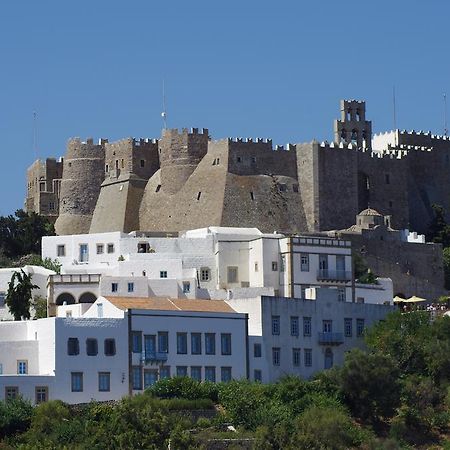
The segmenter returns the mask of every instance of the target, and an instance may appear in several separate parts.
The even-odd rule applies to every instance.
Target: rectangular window
[[[311,317],[303,317],[303,336],[308,337],[312,336],[311,335]]]
[[[200,271],[200,279],[202,282],[206,282],[210,280],[210,269],[208,268],[201,268]]]
[[[221,367],[221,381],[223,382],[227,382],[231,381],[232,377],[232,368],[230,367]]]
[[[275,261],[273,261],[272,264],[272,271],[278,271],[278,263]]]
[[[102,244],[97,244],[96,246],[96,250],[97,254],[103,254],[104,252],[104,245]]]
[[[345,337],[352,337],[353,332],[352,328],[353,326],[353,322],[352,318],[345,318],[344,321],[344,329]]]
[[[128,292],[130,293],[134,292],[134,282],[128,282]]]
[[[142,371],[140,366],[133,366],[132,369],[132,389],[135,390],[142,390]]]
[[[345,302],[346,300],[346,289],[344,288],[338,288],[338,301]]]
[[[17,374],[22,375],[24,375],[28,373],[28,362],[25,360],[18,360],[17,363]]]
[[[330,320],[323,320],[323,324],[322,331],[325,333],[331,333],[332,331],[332,321]]]
[[[68,338],[67,347],[67,354],[72,356],[74,355],[78,355],[79,353],[79,342],[78,338]]]
[[[185,282],[187,281],[183,282],[183,293],[190,293],[190,282]]]
[[[160,271],[160,278],[167,278],[167,271]]]
[[[297,316],[291,316],[290,321],[290,326],[291,336],[299,336],[299,317]]]
[[[280,261],[280,272],[285,272],[286,262],[286,256],[284,255],[282,255]]]
[[[301,271],[304,272],[309,272],[309,254],[302,253],[300,256],[301,267]]]
[[[261,348],[261,344],[259,343],[255,343],[254,346],[254,357],[256,358],[260,358],[262,354]]]
[[[145,167],[145,160],[141,159],[140,162],[140,166],[141,168]]]
[[[201,366],[192,366],[191,369],[191,378],[197,381],[201,381]]]
[[[65,245],[57,245],[57,256],[60,257],[65,257]]]
[[[227,282],[230,283],[237,283],[238,281],[238,267],[234,266],[228,266],[227,269]]]
[[[104,344],[104,352],[105,356],[114,356],[116,353],[116,346],[115,339],[111,338],[107,338],[109,339],[105,339]]]
[[[96,356],[98,353],[98,344],[97,339],[93,338],[89,338],[87,339],[86,340],[86,352],[88,356]]]
[[[176,369],[176,376],[179,377],[187,377],[187,366],[177,366]]]
[[[98,390],[101,392],[110,392],[110,372],[99,372],[98,375]]]
[[[79,247],[79,261],[82,262],[88,262],[89,258],[88,249],[88,244],[80,244]]]
[[[214,382],[216,381],[216,368],[213,366],[206,366],[205,369],[205,381],[209,381]]]
[[[279,366],[280,364],[280,348],[278,347],[273,347],[272,350],[272,362],[274,366]]]
[[[170,366],[163,366],[161,367],[160,368],[160,379],[170,378],[171,375],[170,370]]]
[[[132,352],[135,353],[141,353],[142,351],[142,332],[140,331],[132,331]]]
[[[214,355],[216,354],[215,337],[215,333],[205,333],[205,353],[208,355]]]
[[[254,271],[256,272],[260,271],[259,270],[258,262],[255,262],[254,265]]]
[[[191,354],[195,354],[197,355],[202,353],[201,342],[201,333],[191,333]]]
[[[222,333],[221,336],[221,354],[224,355],[230,355],[232,354],[231,341],[231,334],[227,333]]]
[[[103,304],[101,303],[97,303],[97,314],[98,318],[103,318]]]
[[[35,396],[36,404],[39,404],[48,401],[48,387],[44,386],[36,386],[35,389]]]
[[[71,391],[74,392],[82,392],[83,390],[83,373],[81,372],[71,372]]]
[[[107,246],[107,253],[110,254],[114,253],[114,244],[112,243],[108,243]]]
[[[0,292],[0,308],[3,308],[5,305],[5,301],[6,293],[4,292]]]
[[[262,382],[262,371],[257,369],[255,369],[254,372],[254,381]]]
[[[151,386],[156,383],[158,378],[158,374],[157,370],[144,370],[144,389],[145,389]]]
[[[280,333],[280,316],[276,315],[278,316],[272,316],[272,335],[279,335]]]
[[[6,386],[5,389],[5,400],[9,400],[16,399],[19,395],[19,391],[18,387],[14,386]]]
[[[178,332],[177,335],[177,354],[187,354],[187,333],[183,332]]]
[[[299,348],[293,348],[292,351],[292,362],[294,367],[298,367],[300,366],[301,354],[301,349]]]
[[[312,349],[304,349],[304,363],[305,367],[311,367],[312,365]]]
[[[364,332],[365,324],[365,323],[364,319],[356,319],[356,333],[357,337],[362,337]]]
[[[168,332],[164,331],[160,331],[159,333],[158,331],[158,351],[164,353],[168,353],[169,349],[169,347]]]
[[[114,292],[118,292],[118,283],[116,282],[112,283],[111,284],[111,292],[116,293]]]

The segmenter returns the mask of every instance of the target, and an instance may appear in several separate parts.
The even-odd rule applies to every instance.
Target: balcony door
[[[343,255],[337,255],[336,258],[336,268],[338,277],[344,277],[346,268],[345,267],[345,256]]]
[[[324,271],[328,270],[328,255],[323,254],[319,254],[319,268],[322,272],[326,272]]]
[[[145,335],[144,338],[144,344],[145,354],[148,355],[154,355],[156,352],[156,335]]]
[[[329,369],[333,367],[333,353],[331,349],[329,348],[327,348],[325,352],[324,359],[324,369]]]

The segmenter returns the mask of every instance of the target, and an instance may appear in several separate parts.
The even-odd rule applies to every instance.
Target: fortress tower
[[[104,180],[101,186],[99,198],[95,208],[90,229],[91,233],[119,230],[125,232],[139,230],[139,216],[138,212],[147,181],[159,169],[159,162],[158,141],[147,139],[136,140],[131,137],[117,142],[105,144],[105,153]]]
[[[365,101],[347,100],[341,100],[340,105],[341,115],[341,119],[334,122],[334,142],[348,144],[352,143],[358,147],[371,148],[372,130],[371,122],[365,120]]]
[[[104,177],[104,162],[105,158],[104,151],[105,140],[101,140],[96,146],[91,138],[82,143],[79,137],[68,141],[66,156],[63,165],[63,175],[61,184],[60,201],[60,214],[55,224],[55,229],[57,234],[75,234],[88,233],[90,226],[93,212],[98,199],[101,184]]]
[[[199,133],[198,128],[193,128],[190,133],[185,127],[180,133],[177,129],[169,129],[163,130],[162,138],[159,144],[161,172],[161,184],[162,190],[169,194],[173,194],[179,191],[194,171],[207,152],[209,139],[208,130],[204,129]]]

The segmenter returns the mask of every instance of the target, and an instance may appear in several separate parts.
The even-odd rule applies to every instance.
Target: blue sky
[[[231,136],[268,137],[278,144],[331,139],[333,119],[337,118],[340,98],[365,99],[375,133],[393,128],[392,87],[396,87],[398,127],[442,133],[443,126],[443,92],[450,94],[449,26],[450,2],[408,0],[363,2],[359,0],[287,1],[244,0],[236,1],[77,0],[72,2],[57,0],[18,0],[0,2],[0,144],[3,157],[0,214],[9,214],[24,204],[26,167],[34,160],[33,139],[33,110],[37,111],[37,148],[39,157],[63,155],[67,139],[73,136],[116,139],[126,137],[159,137],[161,129],[162,82],[165,78],[169,127],[208,127],[214,139]]]

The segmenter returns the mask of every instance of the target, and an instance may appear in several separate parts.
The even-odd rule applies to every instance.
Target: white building
[[[56,258],[62,263],[62,275],[50,276],[48,296],[50,311],[54,315],[54,305],[83,302],[92,303],[97,296],[168,296],[174,298],[209,298],[218,299],[252,297],[259,295],[277,295],[300,298],[308,287],[327,287],[338,289],[341,298],[348,301],[361,301],[379,303],[392,301],[392,285],[386,280],[378,285],[369,285],[369,291],[364,292],[365,285],[355,285],[352,269],[351,246],[349,241],[322,236],[285,237],[279,234],[264,234],[253,228],[234,228],[211,227],[188,231],[178,237],[164,237],[150,233],[135,233],[126,234],[118,232],[83,235],[43,237],[43,257]]]
[[[236,311],[247,312],[249,316],[249,361],[250,379],[265,382],[273,382],[285,375],[296,375],[307,379],[319,371],[344,363],[345,352],[355,347],[363,347],[363,330],[383,318],[394,310],[394,306],[346,302],[341,300],[336,289],[308,289],[306,293],[307,299],[278,298],[274,297],[259,297],[252,299],[235,299],[227,301]]]
[[[35,403],[52,399],[59,399],[69,403],[83,403],[91,401],[117,400],[126,395],[141,391],[161,377],[187,375],[202,380],[216,381],[247,377],[247,315],[235,312],[229,305],[222,301],[121,298],[106,299],[101,297],[93,305],[81,304],[60,306],[60,311],[65,317],[16,322],[4,322],[0,324],[0,400],[21,395]]]

